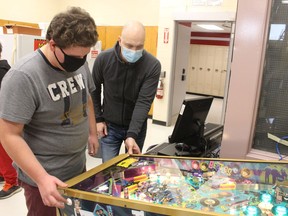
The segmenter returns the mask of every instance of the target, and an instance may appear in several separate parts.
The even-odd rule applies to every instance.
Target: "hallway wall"
[[[126,0],[122,1],[114,0],[108,0],[104,1],[98,0],[59,0],[51,0],[47,1],[41,0],[27,0],[23,1],[15,0],[0,0],[1,10],[1,19],[4,19],[37,23],[40,22],[50,22],[54,15],[59,12],[66,9],[69,6],[76,6],[81,7],[88,11],[95,20],[96,24],[99,25],[123,26],[127,21],[133,19],[140,20],[144,25],[157,26],[159,17],[159,8],[160,0],[147,0],[143,1],[139,0]]]

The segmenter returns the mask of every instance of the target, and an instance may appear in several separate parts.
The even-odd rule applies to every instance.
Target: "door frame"
[[[230,40],[228,56],[227,65],[226,81],[225,82],[223,102],[222,109],[221,120],[220,124],[224,125],[225,121],[225,116],[227,104],[227,100],[229,88],[229,84],[231,73],[231,63],[233,55],[234,40],[235,28],[235,20],[227,17],[223,20],[224,19],[216,19],[218,18],[212,19],[213,18],[203,20],[199,18],[195,17],[194,18],[193,20],[174,20],[175,24],[175,28],[174,47],[173,52],[172,57],[173,55],[172,73],[172,77],[174,78],[176,74],[175,70],[177,63],[176,61],[177,57],[178,38],[180,37],[178,34],[178,26],[180,21],[183,22],[201,22],[199,21],[208,22],[230,22],[231,24]],[[174,93],[173,88],[175,87],[175,79],[172,80],[174,80],[171,84],[171,87],[169,95],[170,95],[169,101],[168,116],[168,120],[167,122],[169,126],[170,124],[175,122],[173,111]],[[179,104],[180,108],[181,104]]]

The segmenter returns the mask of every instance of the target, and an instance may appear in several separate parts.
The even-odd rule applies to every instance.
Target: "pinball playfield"
[[[61,190],[62,194],[69,200],[67,208],[76,215],[96,215],[211,215],[270,215],[288,215],[288,164],[284,162],[269,161],[227,160],[204,158],[186,158],[153,156],[121,155],[116,158],[77,177],[68,181],[69,188]]]

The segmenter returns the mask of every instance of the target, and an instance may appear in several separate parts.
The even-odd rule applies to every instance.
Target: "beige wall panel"
[[[158,33],[158,27],[156,26],[145,26],[146,35],[146,39],[144,48],[149,52],[156,57],[157,53],[157,49]]]
[[[122,27],[123,26],[107,26],[106,29],[106,33],[105,40],[106,38],[105,47],[103,45],[103,49],[105,50],[111,48],[115,45],[117,41],[119,36],[121,35]]]
[[[102,42],[102,50],[106,45],[106,26],[97,26],[97,31],[99,36],[98,40]]]
[[[204,69],[205,77],[204,90],[204,94],[211,95],[212,93],[213,75],[212,71],[214,66],[215,52],[215,46],[213,46],[205,45],[207,46],[206,63]]]

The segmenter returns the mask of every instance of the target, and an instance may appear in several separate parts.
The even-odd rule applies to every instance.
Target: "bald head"
[[[130,21],[123,27],[122,32],[120,38],[119,37],[120,46],[124,45],[124,47],[129,48],[127,49],[138,50],[143,49],[145,40],[145,28],[142,23],[141,23],[137,21]]]

